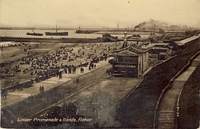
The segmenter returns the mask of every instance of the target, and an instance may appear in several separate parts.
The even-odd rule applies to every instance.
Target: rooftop
[[[119,49],[114,51],[113,55],[121,55],[134,56],[138,56],[138,55],[147,51],[148,51],[148,49],[142,48],[138,46],[134,45],[130,45],[132,46],[129,46],[125,48]]]
[[[160,47],[153,47],[150,49],[155,49],[164,50],[168,50],[168,48]]]
[[[130,46],[129,49],[130,50],[138,53],[142,53],[147,51],[149,50],[144,48],[134,45],[136,44],[134,44]]]
[[[114,53],[114,55],[118,55],[125,56],[123,55],[130,56],[138,56],[138,54],[129,50],[123,50],[117,53]]]
[[[161,46],[166,46],[170,44],[168,43],[155,43],[155,47],[156,45]]]
[[[179,46],[185,45],[185,44],[195,40],[199,38],[200,36],[200,35],[197,35],[190,37],[180,41],[178,41],[175,43]]]

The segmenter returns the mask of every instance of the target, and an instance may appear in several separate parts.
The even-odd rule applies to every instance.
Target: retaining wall
[[[154,115],[156,107],[156,105],[162,92],[169,83],[172,78],[187,64],[189,59],[198,51],[200,50],[199,42],[195,42],[195,43],[189,45],[185,48],[182,50],[180,50],[178,55],[154,67],[144,78],[144,79],[138,87],[137,89],[136,89],[118,105],[116,110],[117,114],[116,116],[116,120],[120,122],[122,127],[143,128],[153,128],[154,126]]]
[[[186,82],[182,91],[181,96],[180,94],[179,107],[179,116],[177,119],[177,123],[178,129],[199,128],[199,99],[200,81],[200,66],[198,66],[190,77]]]

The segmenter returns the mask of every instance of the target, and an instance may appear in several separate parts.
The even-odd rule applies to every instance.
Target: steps
[[[159,117],[158,121],[161,122],[167,123],[165,122],[170,123],[174,123],[175,117],[174,116],[175,112],[171,111],[164,111],[166,112],[162,111],[164,112],[159,112]]]

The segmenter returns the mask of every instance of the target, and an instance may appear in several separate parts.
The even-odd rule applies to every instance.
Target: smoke
[[[146,21],[143,22],[134,27],[134,29],[137,28],[141,27],[146,24]]]
[[[148,29],[146,28],[153,30],[155,30],[157,28],[163,28],[161,29],[166,28],[169,26],[168,23],[159,21],[158,20],[150,19],[147,21],[145,21],[139,24],[134,27],[134,31],[136,28],[142,29],[140,28],[144,28]]]

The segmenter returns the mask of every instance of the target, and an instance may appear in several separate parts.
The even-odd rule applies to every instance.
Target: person
[[[58,77],[59,75],[59,80],[61,77],[61,73],[60,71]]]
[[[94,68],[96,68],[96,64],[94,62],[93,67]]]
[[[90,69],[93,69],[93,62],[90,62],[90,67],[89,65]]]
[[[74,73],[74,67],[76,66],[72,65],[71,66],[71,73],[75,74]]]
[[[58,75],[56,76],[60,78],[60,73],[58,69],[56,74]]]
[[[42,90],[42,86],[39,87],[39,91],[41,94]]]
[[[110,70],[108,69],[107,68],[106,73],[110,75]]]
[[[28,100],[30,103],[31,99],[31,96],[28,96]]]
[[[32,95],[30,96],[31,102],[33,102],[33,96]]]
[[[67,74],[67,68],[64,68],[65,74]]]
[[[44,92],[44,86],[42,86],[41,89],[42,92]]]
[[[80,69],[81,73],[85,72],[84,71],[84,68],[82,66]]]
[[[3,89],[2,93],[3,91],[3,98],[5,98],[6,100],[7,96],[7,90],[5,89]]]
[[[5,89],[1,89],[1,97],[4,98],[5,94]]]
[[[68,73],[71,74],[71,66],[72,65],[68,66]]]
[[[73,72],[75,75],[76,71],[76,67],[74,66]]]
[[[104,59],[105,59],[106,62],[107,58],[107,56],[106,54]]]
[[[76,83],[79,83],[79,78],[77,78],[76,81]]]

